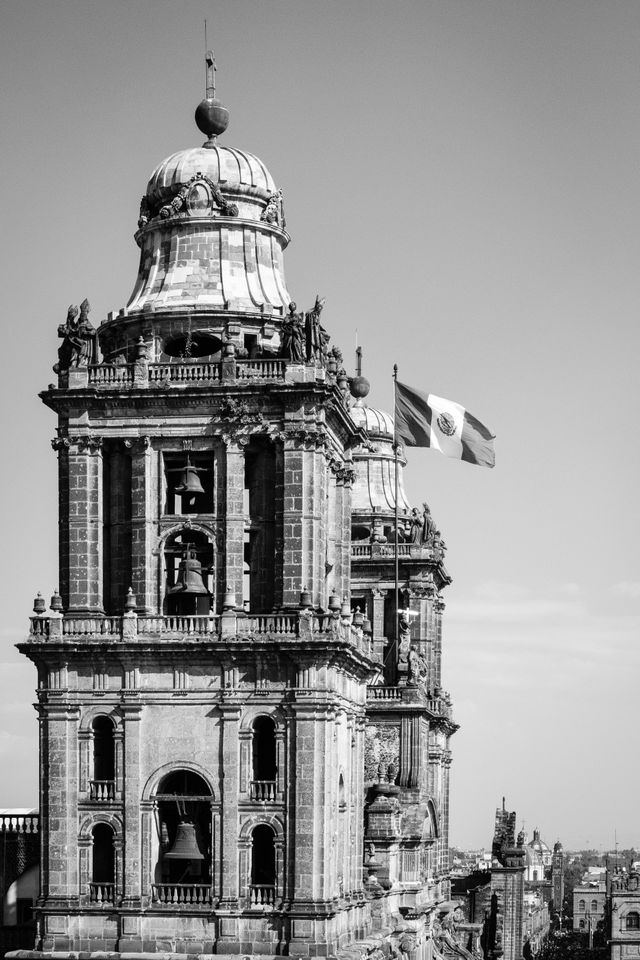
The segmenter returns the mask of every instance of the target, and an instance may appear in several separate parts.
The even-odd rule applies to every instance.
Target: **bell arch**
[[[206,616],[216,607],[216,540],[211,531],[198,525],[184,523],[166,532],[161,542],[160,553],[162,560],[161,580],[163,584],[162,608],[164,613],[169,615]]]
[[[249,707],[242,715],[239,732],[240,774],[240,792],[247,795],[249,799],[262,802],[272,802],[282,798],[285,786],[286,756],[286,722],[281,709],[265,710],[264,706],[257,704]]]
[[[176,766],[166,771],[158,780],[154,800],[154,810],[158,844],[155,872],[156,885],[154,889],[162,899],[164,885],[197,886],[207,886],[211,885],[212,871],[213,837],[211,804],[213,797],[207,781],[198,773],[185,767]]]

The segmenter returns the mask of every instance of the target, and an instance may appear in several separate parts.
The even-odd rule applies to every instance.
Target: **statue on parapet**
[[[96,332],[88,317],[90,306],[89,301],[85,298],[79,308],[73,305],[69,305],[66,323],[58,326],[58,335],[63,341],[58,350],[58,362],[52,367],[55,373],[65,372],[74,366],[85,366],[94,359]]]
[[[297,304],[292,301],[289,305],[289,314],[282,327],[282,352],[284,357],[294,363],[304,363],[304,329],[302,319],[302,314],[297,312]]]
[[[305,321],[306,359],[308,362],[318,360],[325,363],[328,351],[328,345],[331,338],[320,322],[320,316],[326,300],[317,295],[315,303],[313,308],[305,313]]]

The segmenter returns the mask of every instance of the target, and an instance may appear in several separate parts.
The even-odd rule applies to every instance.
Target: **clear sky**
[[[4,0],[0,7],[0,122],[3,140],[0,244],[3,345],[2,591],[0,702],[0,806],[37,803],[37,723],[32,707],[35,669],[12,648],[23,634],[36,590],[48,596],[57,581],[56,459],[50,445],[55,419],[36,397],[49,382],[67,306],[89,297],[94,324],[127,302],[137,271],[134,235],[140,198],[153,167],[172,151],[202,143],[192,118],[204,86],[202,22],[206,15],[217,58],[219,94],[232,114],[225,142],[260,155],[283,190],[292,242],[286,257],[288,287],[301,308],[312,305],[317,291],[327,298],[323,321],[348,356],[359,333],[373,403],[390,408],[392,362],[406,382],[462,403],[496,432],[497,467],[492,472],[421,450],[411,453],[406,487],[415,504],[427,499],[448,543],[448,565],[455,581],[447,592],[444,674],[461,727],[453,741],[451,841],[463,847],[491,842],[494,809],[501,799],[551,844],[559,836],[567,847],[600,846],[640,844],[638,710],[640,597],[637,414],[639,345],[640,5],[636,0],[341,0],[110,0]]]

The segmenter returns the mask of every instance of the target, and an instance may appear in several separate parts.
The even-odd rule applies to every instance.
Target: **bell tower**
[[[41,882],[38,904],[38,953],[98,952],[328,956],[365,937],[396,934],[411,960],[431,956],[424,935],[437,904],[448,897],[448,739],[456,728],[440,680],[442,589],[450,581],[443,564],[444,546],[427,515],[412,511],[401,490],[403,609],[397,633],[389,542],[394,503],[387,497],[393,438],[388,416],[362,407],[362,376],[349,378],[322,322],[323,299],[301,312],[286,289],[283,255],[288,243],[282,191],[258,157],[220,142],[230,117],[216,95],[214,55],[207,53],[207,94],[195,113],[205,143],[172,154],[153,170],[141,202],[135,237],[141,256],[130,303],[93,328],[88,299],[60,325],[56,383],[40,395],[59,420],[53,446],[58,456],[60,585],[48,608],[39,594],[28,638],[19,649],[37,665],[40,744]]]
[[[87,301],[59,329],[58,383],[41,396],[56,414],[60,501],[60,589],[47,612],[38,598],[29,639],[20,649],[37,664],[41,751],[42,885],[39,905],[42,950],[325,953],[366,930],[368,922],[362,893],[363,767],[366,688],[380,669],[369,634],[353,620],[349,603],[351,447],[361,433],[348,412],[348,393],[337,384],[338,367],[320,320],[323,301],[301,314],[287,293],[282,256],[288,243],[281,191],[257,156],[219,143],[229,115],[215,95],[211,54],[207,95],[195,114],[205,144],[173,154],[153,171],[141,203],[136,239],[141,252],[138,277],[128,305],[93,329]]]

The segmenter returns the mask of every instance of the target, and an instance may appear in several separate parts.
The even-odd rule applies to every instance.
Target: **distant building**
[[[38,893],[39,877],[39,819],[37,811],[29,809],[10,809],[0,809],[0,958],[8,950],[32,947],[35,936],[35,926],[33,910]]]
[[[628,875],[618,870],[612,874],[609,881],[610,897],[608,918],[610,951],[611,960],[620,960],[624,958],[640,956],[640,873],[632,868],[632,872]]]
[[[552,854],[550,848],[540,837],[539,829],[534,829],[533,838],[530,842],[525,844],[525,857],[526,861],[525,874],[525,880],[531,882],[541,881],[545,879],[545,873],[551,865],[552,861]]]
[[[606,899],[606,884],[604,880],[599,879],[581,883],[573,888],[573,931],[586,933],[594,932],[604,920]]]

